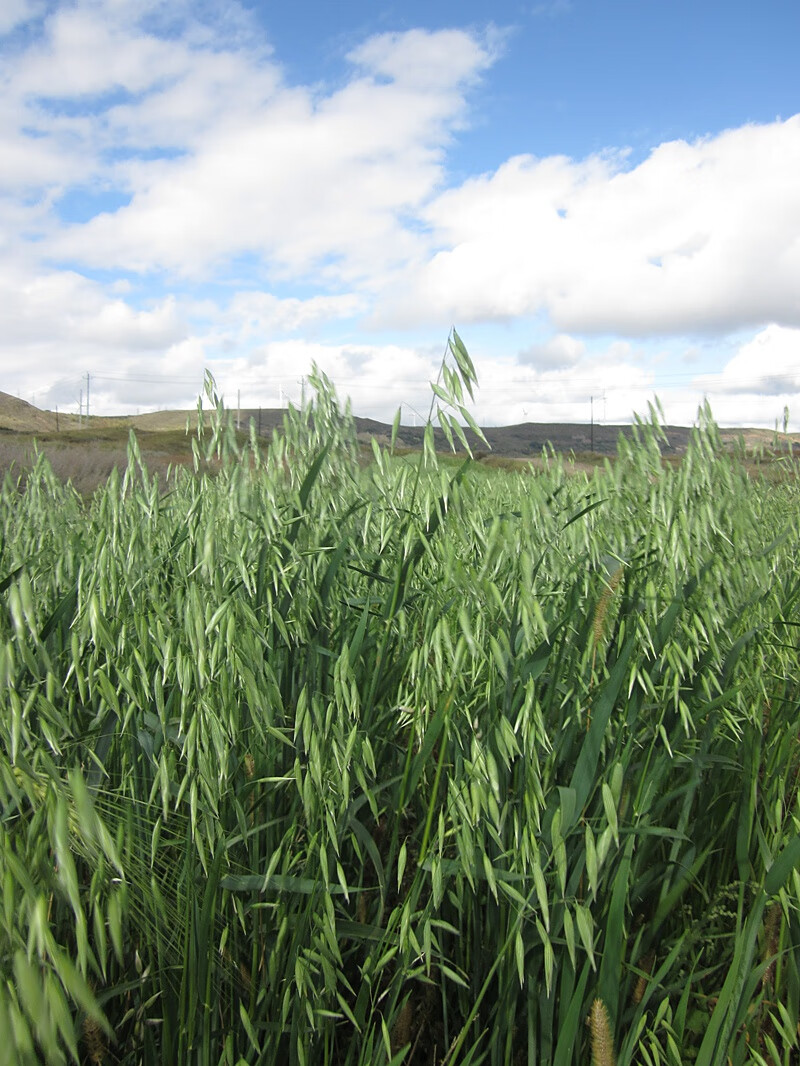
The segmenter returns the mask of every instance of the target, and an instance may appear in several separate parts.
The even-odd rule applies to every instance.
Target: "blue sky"
[[[432,30],[457,26],[481,28],[490,20],[507,34],[503,57],[472,102],[472,135],[462,138],[450,154],[452,171],[467,173],[498,166],[509,156],[528,150],[538,155],[563,154],[579,157],[614,146],[629,146],[639,158],[662,140],[702,135],[746,122],[767,122],[796,113],[798,105],[797,35],[800,31],[800,6],[792,0],[774,0],[758,6],[741,0],[580,0],[531,3],[460,2],[332,5],[302,3],[298,5],[248,4],[279,56],[292,82],[341,77],[341,54],[369,35],[424,26]]]
[[[658,395],[668,421],[690,423],[706,396],[722,423],[773,426],[788,406],[791,426],[800,430],[800,98],[796,58],[800,13],[796,0],[756,4],[663,0],[557,0],[523,3],[189,3],[184,0],[5,0],[0,27],[0,388],[44,406],[74,409],[89,372],[94,414],[192,405],[208,366],[229,399],[241,392],[243,406],[270,406],[299,396],[301,381],[316,361],[361,414],[390,419],[397,408],[424,411],[450,326],[455,324],[476,361],[481,381],[474,414],[489,425],[534,420],[628,420]]]

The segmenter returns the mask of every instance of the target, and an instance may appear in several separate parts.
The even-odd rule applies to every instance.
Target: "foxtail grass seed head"
[[[106,1060],[107,1049],[103,1033],[100,1026],[95,1019],[87,1016],[83,1021],[82,1027],[83,1031],[83,1039],[89,1063],[93,1066],[101,1066]]]
[[[411,1042],[413,1029],[414,1011],[410,997],[395,1020],[391,1033],[391,1043],[392,1055],[397,1054],[400,1050]]]
[[[591,1034],[592,1066],[615,1066],[615,1058],[613,1048],[613,1043],[608,1012],[604,1002],[598,997],[593,1002],[588,1020]]]

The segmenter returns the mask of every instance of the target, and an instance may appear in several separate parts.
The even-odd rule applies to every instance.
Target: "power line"
[[[127,383],[160,384],[187,384],[196,386],[198,381],[198,377],[188,378],[151,377],[137,376],[118,376],[93,374],[94,380],[111,381],[115,381]]]
[[[752,386],[754,391],[760,391],[759,386],[769,385],[782,378],[795,374],[800,375],[800,364],[792,364],[773,371],[752,375],[727,376],[723,372],[673,371],[663,377],[651,370],[656,380],[645,385],[610,386],[643,389],[657,389],[688,380],[697,382],[696,388],[713,389],[720,386]],[[604,376],[602,370],[592,376],[584,375],[579,376],[570,375],[568,367],[541,369],[531,366],[533,377],[520,374],[504,378],[501,385],[494,386],[489,380],[479,385],[481,393],[511,385],[547,385],[598,388],[598,378]],[[158,385],[191,385],[196,387],[201,376],[185,377],[162,376],[149,374],[117,375],[91,373],[91,377],[98,381],[109,381]],[[333,384],[339,386],[355,386],[388,393],[403,388],[415,388],[424,385],[420,378],[397,378],[391,383],[371,382],[363,377],[338,377]],[[277,385],[292,384],[297,380],[291,371],[285,374],[269,373],[269,381]],[[36,392],[52,391],[82,382],[83,378],[65,378],[58,379],[48,390],[40,389]],[[795,386],[800,389],[800,382]]]
[[[484,411],[510,411],[518,400],[524,400],[526,406],[549,410],[589,403],[591,419],[594,423],[593,401],[603,397],[605,414],[606,397],[619,408],[619,397],[661,398],[666,405],[698,403],[700,395],[710,397],[715,412],[742,403],[742,396],[754,394],[753,404],[761,412],[780,397],[800,392],[800,383],[785,379],[800,374],[800,364],[792,364],[769,372],[729,376],[722,372],[676,371],[649,381],[625,382],[607,374],[608,368],[601,366],[593,377],[571,375],[568,368],[541,371],[531,367],[527,374],[517,365],[514,375],[493,381],[488,375],[478,387],[474,406]],[[413,407],[406,397],[416,398],[428,389],[429,378],[397,378],[391,382],[371,381],[367,376],[335,378],[334,385],[342,396],[354,399],[359,406],[379,397],[381,405]],[[88,372],[80,378],[60,378],[50,388],[37,390],[52,395],[80,385],[78,421],[89,418],[91,381],[102,382],[137,383],[153,387],[188,386],[196,396],[202,392],[198,375],[193,377],[161,377],[151,374],[95,374]],[[244,379],[246,392],[254,398],[254,406],[263,406],[263,396],[276,389],[280,397],[279,408],[290,397],[297,380],[292,374],[269,374],[269,367],[263,367],[263,380],[257,380],[251,371],[243,375],[225,373],[229,383]],[[153,407],[163,406],[156,390]],[[681,395],[669,396],[672,389],[678,389]],[[84,406],[83,385],[87,392]]]

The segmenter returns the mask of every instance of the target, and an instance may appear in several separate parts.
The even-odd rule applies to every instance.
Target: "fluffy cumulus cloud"
[[[174,298],[167,296],[152,302],[145,308],[136,308],[75,271],[57,270],[20,275],[0,266],[0,364],[3,390],[45,406],[77,407],[84,374],[109,375],[123,383],[126,377],[146,375],[161,380],[190,372],[198,388],[202,381],[202,353],[189,371],[180,347],[189,339],[189,326]],[[109,402],[126,408],[143,403],[122,384],[105,391]],[[96,399],[102,407],[102,388]]]
[[[710,398],[715,415],[723,424],[782,426],[785,409],[789,411],[790,428],[796,433],[800,428],[800,329],[771,324],[740,345],[718,376],[698,375],[693,382],[694,387]]]
[[[316,344],[308,337],[320,328],[364,313],[377,282],[418,253],[419,235],[404,223],[444,180],[445,149],[466,114],[467,91],[494,60],[500,37],[460,31],[389,33],[368,39],[344,58],[350,75],[334,87],[288,84],[264,37],[243,8],[230,3],[211,26],[188,3],[78,1],[70,5],[5,7],[0,35],[38,17],[38,29],[23,40],[6,38],[0,105],[0,252],[1,388],[43,401],[67,403],[88,367],[95,375],[96,409],[141,406],[149,379],[160,403],[174,397],[183,378],[183,398],[191,400],[190,380],[202,381],[202,363],[213,363],[226,381],[241,374],[244,386],[271,389],[284,369],[280,392],[288,392],[317,357],[339,377],[387,396],[391,373],[375,378],[382,359],[402,359],[426,381],[431,368],[402,346]],[[301,278],[308,296],[275,295],[272,281]],[[264,350],[263,339],[300,333],[304,338]],[[223,284],[210,298],[192,287],[210,280]],[[305,361],[287,370],[286,358]]]
[[[635,336],[735,329],[774,322],[787,326],[800,326],[800,186],[795,179],[800,163],[800,116],[762,126],[746,126],[691,143],[680,141],[662,144],[637,166],[628,166],[624,152],[585,159],[514,157],[492,173],[468,180],[434,199],[423,211],[438,247],[401,297],[387,296],[385,314],[390,320],[427,312],[428,318],[451,317],[460,321],[509,318],[544,312],[560,330]]]
[[[542,342],[534,344],[518,353],[520,363],[530,365],[539,369],[569,368],[578,362],[585,351],[585,344],[580,340],[565,334],[558,334]]]
[[[753,340],[743,345],[734,357],[726,365],[720,381],[714,383],[718,391],[730,394],[746,392],[767,396],[786,396],[800,391],[800,330],[772,325],[757,334]]]
[[[18,59],[14,88],[29,112],[28,133],[17,137],[29,165],[20,167],[20,180],[35,181],[53,173],[47,151],[62,151],[72,162],[66,181],[121,187],[130,202],[77,224],[65,224],[49,234],[49,254],[91,267],[159,270],[196,279],[212,275],[234,258],[249,253],[282,278],[317,271],[339,283],[365,279],[407,260],[418,244],[415,234],[402,224],[402,214],[417,212],[443,177],[444,149],[465,109],[465,89],[492,60],[491,44],[459,30],[375,36],[349,54],[351,76],[344,85],[327,93],[309,86],[288,86],[264,49],[197,45],[129,28],[127,36],[116,23],[98,20],[96,12],[71,9],[52,16],[43,43]],[[71,102],[68,115],[61,114],[53,99]],[[90,116],[74,106],[82,101],[93,106]]]
[[[9,280],[0,292],[0,334],[5,348],[33,339],[57,341],[63,349],[75,344],[96,346],[101,349],[122,343],[132,350],[162,350],[181,337],[183,328],[177,315],[174,300],[168,296],[151,310],[134,310],[124,300],[108,298],[100,288],[74,272],[60,271],[37,275],[22,285]]]

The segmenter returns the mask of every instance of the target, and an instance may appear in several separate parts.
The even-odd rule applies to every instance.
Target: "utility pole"
[[[590,447],[591,452],[594,453],[594,431],[593,408],[593,395],[590,398],[591,424],[591,429],[590,438],[591,442]]]
[[[89,423],[89,412],[90,390],[90,375],[87,371],[86,378],[86,414],[87,428]]]

